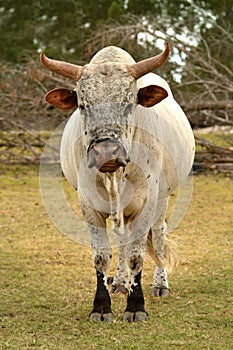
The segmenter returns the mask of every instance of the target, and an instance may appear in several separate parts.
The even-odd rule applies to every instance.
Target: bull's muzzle
[[[127,162],[126,159],[126,153],[122,145],[118,141],[112,140],[105,140],[103,141],[99,141],[91,143],[90,147],[89,147],[87,156],[88,166],[90,168],[96,167],[99,171],[104,173],[107,172],[114,172],[120,167],[125,167]]]

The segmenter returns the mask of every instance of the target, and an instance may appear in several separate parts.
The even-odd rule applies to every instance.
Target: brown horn
[[[130,74],[136,79],[138,79],[144,75],[150,72],[164,64],[168,57],[170,52],[170,46],[168,42],[166,44],[165,50],[161,53],[156,56],[141,61],[131,65],[129,67]]]
[[[44,52],[41,52],[40,59],[43,65],[49,70],[58,74],[76,81],[80,79],[81,76],[83,71],[83,67],[65,62],[47,58]]]

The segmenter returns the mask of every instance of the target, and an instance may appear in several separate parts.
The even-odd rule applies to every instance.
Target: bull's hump
[[[112,62],[115,63],[130,64],[135,63],[134,59],[131,57],[129,53],[122,49],[118,47],[114,46],[107,46],[101,50],[91,59],[90,63],[93,64],[100,64]]]

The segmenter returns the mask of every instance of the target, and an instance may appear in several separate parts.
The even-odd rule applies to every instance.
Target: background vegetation
[[[38,162],[49,133],[68,117],[69,113],[62,112],[44,103],[43,96],[49,90],[59,86],[74,88],[74,83],[52,74],[42,67],[39,61],[39,52],[44,49],[49,57],[80,64],[88,63],[93,54],[106,45],[117,45],[129,51],[136,60],[152,56],[161,51],[166,40],[171,43],[172,51],[168,62],[158,71],[170,84],[175,97],[184,109],[191,124],[194,129],[209,126],[228,126],[222,130],[232,133],[233,117],[232,57],[233,47],[233,4],[227,0],[219,2],[214,0],[202,1],[183,0],[178,2],[173,0],[147,0],[143,1],[129,0],[101,0],[97,1],[69,0],[46,1],[40,0],[19,2],[14,0],[0,1],[0,60],[1,64],[0,77],[0,125],[3,132],[0,135],[0,155],[3,162]],[[228,148],[227,152],[218,149],[213,145],[207,144],[199,138],[198,143],[204,149],[205,157],[198,157],[196,161],[200,169],[200,163],[204,164],[204,168],[233,172],[233,145],[232,138],[228,138],[224,146]],[[206,151],[211,152],[212,156],[206,156]]]
[[[166,40],[172,42],[172,52],[169,62],[158,72],[168,79],[173,89],[175,96],[186,111],[193,126],[208,125],[219,122],[233,126],[232,112],[233,108],[232,96],[233,92],[232,84],[233,72],[232,54],[233,48],[233,4],[227,0],[218,1],[214,0],[201,1],[183,0],[178,2],[174,0],[147,0],[143,1],[133,0],[101,0],[97,1],[69,0],[45,1],[39,0],[19,2],[14,0],[0,1],[0,59],[2,66],[0,80],[1,104],[1,118],[8,119],[8,115],[2,115],[8,104],[14,103],[19,107],[24,100],[23,112],[16,113],[17,118],[23,119],[31,108],[27,107],[26,100],[30,106],[35,102],[36,97],[41,101],[44,92],[51,85],[55,85],[56,81],[51,84],[51,76],[39,65],[39,52],[44,49],[48,55],[54,58],[80,64],[88,63],[93,54],[106,45],[117,45],[129,51],[134,58],[138,60],[155,55],[163,47]],[[31,113],[31,118],[36,126],[38,122],[38,117]],[[39,119],[48,114],[44,110]],[[40,85],[40,90],[34,89]]]

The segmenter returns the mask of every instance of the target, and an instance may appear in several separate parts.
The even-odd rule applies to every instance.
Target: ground
[[[121,321],[127,298],[123,295],[112,295],[112,301],[115,320],[112,324],[99,323],[95,324],[88,322],[88,315],[91,310],[95,286],[95,275],[89,247],[79,245],[57,231],[47,216],[41,201],[38,182],[38,167],[3,166],[0,175],[1,187],[0,191],[2,212],[1,217],[0,265],[1,269],[0,286],[0,349],[22,350],[31,349],[71,350],[80,349],[183,349],[201,349],[228,350],[232,349],[233,328],[233,315],[232,304],[233,300],[232,273],[233,237],[233,181],[226,176],[214,175],[203,175],[194,177],[194,189],[191,203],[183,222],[171,235],[178,246],[179,264],[170,276],[171,295],[166,299],[159,299],[151,296],[151,287],[154,265],[147,255],[143,277],[143,284],[146,306],[149,316],[148,321],[134,324]],[[70,197],[73,205],[77,197],[71,193]],[[111,274],[115,271],[113,263]]]

